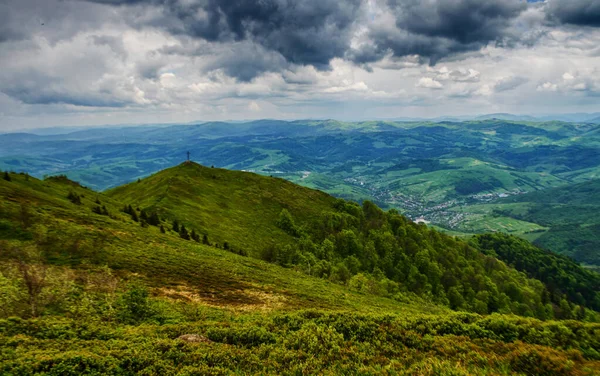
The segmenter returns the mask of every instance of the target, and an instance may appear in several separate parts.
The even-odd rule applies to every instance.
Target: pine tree
[[[140,220],[144,221],[144,222],[148,223],[148,218],[147,214],[145,210],[142,210],[140,214]]]
[[[199,242],[200,240],[200,239],[196,232],[194,231],[196,230],[192,230],[190,235],[191,239],[195,240],[193,241]]]
[[[208,237],[205,233],[203,236],[202,243],[206,245],[209,245],[210,244],[209,241]]]
[[[223,249],[228,250],[229,250],[229,246],[228,242],[224,242],[223,245]]]
[[[182,225],[179,232],[181,238],[185,239],[186,240],[190,240],[190,237],[188,232],[184,225]]]
[[[102,214],[108,216],[109,216],[109,213],[106,207],[106,206],[103,205],[102,208]]]
[[[12,180],[8,172],[5,171],[4,174],[3,179],[10,182],[11,180],[12,182]]]
[[[166,232],[163,225],[161,223],[160,228],[160,232],[164,234]]]
[[[179,224],[177,220],[174,220],[172,225],[172,229],[173,231],[178,232],[180,231]]]
[[[97,197],[95,201],[96,204],[101,205],[101,203],[98,197]]]
[[[134,220],[136,222],[140,221],[139,220],[138,216],[137,215],[136,211],[132,210],[130,215],[131,215],[132,220]]]
[[[149,216],[148,221],[148,223],[151,225],[156,226],[160,225],[160,219],[157,213],[155,212],[154,212]]]

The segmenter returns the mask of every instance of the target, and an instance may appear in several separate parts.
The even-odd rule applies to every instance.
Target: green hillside
[[[600,210],[600,180],[592,180],[588,182],[569,185],[509,198],[500,202],[497,210],[500,214],[529,222],[536,223],[549,229],[535,239],[534,243],[540,246],[574,258],[580,262],[595,265],[600,265],[600,218],[598,214]],[[517,203],[520,205],[504,205],[503,202]]]
[[[565,296],[563,305],[543,301],[546,286],[467,244],[406,220],[395,212],[385,212],[368,202],[360,206],[277,179],[184,164],[103,195],[62,177],[39,180],[23,174],[7,174],[0,182],[0,374],[272,374],[298,373],[327,374],[572,374],[591,375],[600,371],[600,325],[581,321],[543,321],[533,318],[571,317],[595,321],[598,314]],[[185,239],[171,228],[175,218],[190,231],[209,235],[209,244]],[[270,262],[235,254],[242,248]],[[210,201],[230,196],[226,209]],[[158,212],[160,219],[154,226],[150,218]],[[122,211],[131,204],[136,215]]]
[[[113,199],[158,213],[162,217],[170,221],[177,220],[203,234],[207,234],[210,239],[222,244],[226,242],[235,248],[241,248],[255,255],[269,242],[287,242],[291,240],[290,236],[275,225],[282,210],[287,209],[301,225],[310,219],[317,217],[323,212],[333,210],[334,198],[322,192],[302,187],[281,179],[271,178],[249,173],[207,167],[191,162],[164,170],[145,179],[110,190],[106,194]]]
[[[251,255],[285,266],[299,268],[308,274],[337,281],[385,295],[411,293],[449,307],[482,313],[509,312],[542,318],[570,317],[572,310],[553,309],[541,300],[547,288],[537,281],[525,279],[518,273],[501,263],[492,264],[477,250],[464,243],[408,221],[394,211],[385,213],[370,202],[365,202],[362,207],[282,180],[248,173],[207,168],[194,163],[184,163],[147,178],[107,192],[110,197],[150,212],[157,212],[162,219],[175,220],[217,242],[235,250],[243,249]],[[591,295],[584,305],[598,310]]]

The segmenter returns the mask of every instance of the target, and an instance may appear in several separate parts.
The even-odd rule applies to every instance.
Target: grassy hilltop
[[[290,241],[290,237],[286,232],[274,225],[283,209],[288,210],[298,221],[305,222],[328,210],[333,210],[334,198],[320,191],[305,188],[281,179],[271,178],[249,173],[207,167],[191,162],[164,170],[140,181],[124,185],[106,192],[108,196],[116,200],[158,212],[160,216],[171,221],[178,218],[182,223],[195,228],[221,244],[226,241],[234,247],[240,247],[256,254],[266,243]]]
[[[6,174],[0,184],[0,374],[12,374],[312,374],[570,374],[591,375],[600,371],[600,325],[588,321],[596,321],[594,288],[578,297],[530,274],[527,269],[537,262],[534,251],[522,246],[530,264],[518,270],[501,261],[502,252],[482,254],[479,247],[495,247],[495,239],[470,244],[412,223],[393,211],[385,212],[369,203],[359,206],[279,179],[188,164],[184,164],[105,193],[95,192],[63,177],[40,180],[21,174]],[[199,236],[197,242],[182,235],[181,226]],[[172,229],[176,219],[180,232]]]

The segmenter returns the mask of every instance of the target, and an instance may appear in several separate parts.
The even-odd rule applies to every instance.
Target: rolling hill
[[[600,368],[598,324],[553,319],[597,320],[594,297],[576,302],[558,288],[550,297],[545,283],[517,271],[492,255],[482,254],[476,246],[412,223],[394,211],[384,212],[369,202],[358,205],[275,178],[185,163],[105,193],[94,192],[62,176],[39,180],[24,174],[7,174],[0,181],[0,300],[0,372],[21,374],[168,373],[281,373],[305,371],[320,373],[392,372],[429,374],[455,372],[464,374],[557,373],[592,374]],[[208,237],[207,244],[189,239],[173,229],[173,220]],[[253,258],[238,254],[243,246]]]
[[[540,246],[572,257],[578,261],[589,264],[596,265],[600,264],[600,219],[598,215],[600,208],[600,180],[592,180],[587,182],[550,189],[505,199],[501,202],[517,203],[520,205],[499,205],[497,210],[503,215],[538,224],[548,229],[535,239],[534,243]]]
[[[161,217],[172,221],[178,219],[182,224],[190,226],[220,243],[228,242],[231,246],[249,251],[256,255],[264,245],[276,239],[284,239],[289,242],[291,237],[275,225],[283,208],[288,210],[301,225],[327,211],[332,211],[336,199],[320,191],[302,187],[282,179],[266,177],[250,173],[213,168],[209,168],[190,162],[159,172],[140,181],[131,183],[108,191],[104,193],[113,199],[152,211],[156,211]]]

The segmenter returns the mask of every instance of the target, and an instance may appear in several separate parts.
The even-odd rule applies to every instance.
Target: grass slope
[[[157,288],[156,293],[177,297],[189,296],[212,305],[234,307],[239,305],[249,309],[268,306],[271,301],[280,301],[275,306],[282,309],[302,307],[306,308],[380,310],[395,311],[405,306],[388,299],[354,293],[339,285],[315,278],[253,258],[239,256],[230,252],[181,239],[177,234],[170,231],[163,235],[156,227],[143,228],[120,211],[122,203],[83,187],[66,179],[54,178],[43,181],[22,175],[12,174],[12,182],[0,181],[0,196],[2,200],[0,223],[0,239],[26,241],[41,236],[46,237],[46,243],[53,243],[48,252],[49,262],[76,268],[84,261],[106,265],[119,272],[123,278],[140,278],[150,286]],[[28,206],[31,225],[24,231],[20,222],[23,203]],[[96,206],[96,198],[106,207],[113,218],[92,213],[91,209]],[[71,191],[83,197],[81,205],[75,205],[66,198]],[[446,310],[430,305],[429,309],[440,311]],[[76,242],[80,249],[76,252],[72,249]],[[422,310],[416,304],[411,309]]]
[[[267,244],[277,239],[282,239],[281,243],[291,240],[290,236],[275,225],[283,208],[288,210],[300,225],[326,211],[331,209],[336,199],[322,192],[302,187],[282,179],[272,178],[244,172],[205,167],[192,162],[183,164],[162,171],[140,181],[132,183],[107,191],[106,194],[113,199],[158,212],[163,217],[172,220],[176,219],[187,226],[208,235],[211,240],[220,243],[227,242],[235,248],[241,248],[255,254]]]

